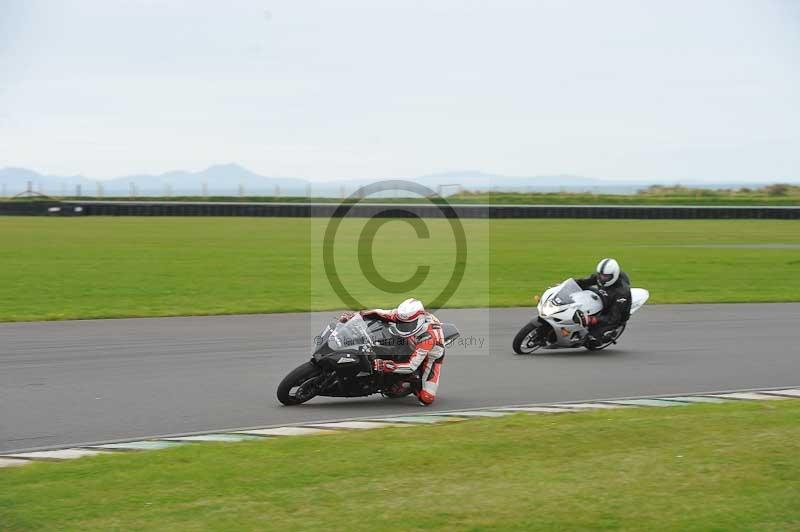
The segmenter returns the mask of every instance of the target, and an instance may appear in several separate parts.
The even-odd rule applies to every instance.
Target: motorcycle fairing
[[[648,290],[640,288],[631,288],[631,306],[630,315],[634,314],[637,310],[641,308],[649,298],[650,295]]]
[[[581,324],[577,314],[578,309],[588,315],[594,315],[602,312],[603,304],[599,295],[591,290],[582,290],[574,279],[570,278],[560,284],[545,291],[538,304],[539,319],[549,324],[555,332],[555,343],[561,347],[573,347],[582,345],[588,332]]]
[[[345,323],[333,320],[325,327],[316,340],[316,348],[311,359],[319,366],[335,376],[318,395],[341,397],[367,396],[378,391],[374,386],[372,363],[372,358],[403,359],[412,351],[406,339],[398,339],[389,333],[386,323],[378,319],[365,319],[357,314]],[[384,385],[401,380],[409,380],[409,375],[398,376],[386,375],[380,377]]]

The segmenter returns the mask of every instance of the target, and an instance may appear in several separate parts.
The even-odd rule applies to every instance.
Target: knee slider
[[[435,395],[425,390],[421,390],[417,395],[418,399],[423,403],[428,405],[432,404],[435,400]]]

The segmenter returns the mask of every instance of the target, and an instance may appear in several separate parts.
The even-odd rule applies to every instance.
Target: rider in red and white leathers
[[[376,317],[392,324],[390,328],[393,334],[405,339],[412,352],[407,362],[400,362],[384,359],[374,359],[374,370],[386,373],[411,374],[415,372],[421,367],[421,389],[415,392],[420,403],[426,406],[432,404],[436,397],[445,349],[444,337],[440,321],[433,314],[426,312],[421,302],[410,297],[401,303],[396,309],[390,310],[376,309],[364,310],[359,313],[364,317]],[[345,313],[342,318],[347,318],[352,313]]]

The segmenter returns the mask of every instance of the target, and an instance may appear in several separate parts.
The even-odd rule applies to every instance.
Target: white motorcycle
[[[584,347],[590,350],[601,350],[615,343],[625,330],[626,322],[596,341],[588,341],[589,331],[582,323],[581,312],[586,316],[598,315],[603,309],[603,304],[599,294],[592,290],[584,290],[571,277],[559,285],[546,290],[538,302],[538,314],[518,332],[513,341],[513,349],[518,354],[530,354],[543,347],[551,348],[573,348]],[[649,299],[649,292],[641,288],[631,288],[631,305],[630,314],[633,315]]]

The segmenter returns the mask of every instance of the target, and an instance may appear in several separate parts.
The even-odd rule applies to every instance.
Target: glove
[[[373,369],[377,372],[386,373],[390,373],[394,372],[397,367],[396,363],[391,360],[379,359],[375,359],[373,362]]]
[[[596,325],[599,321],[596,316],[588,316],[584,313],[578,310],[577,314],[581,324],[584,328],[588,328]]]
[[[356,313],[352,311],[344,311],[339,317],[338,321],[342,323],[344,323],[348,321],[353,317],[354,317]]]

